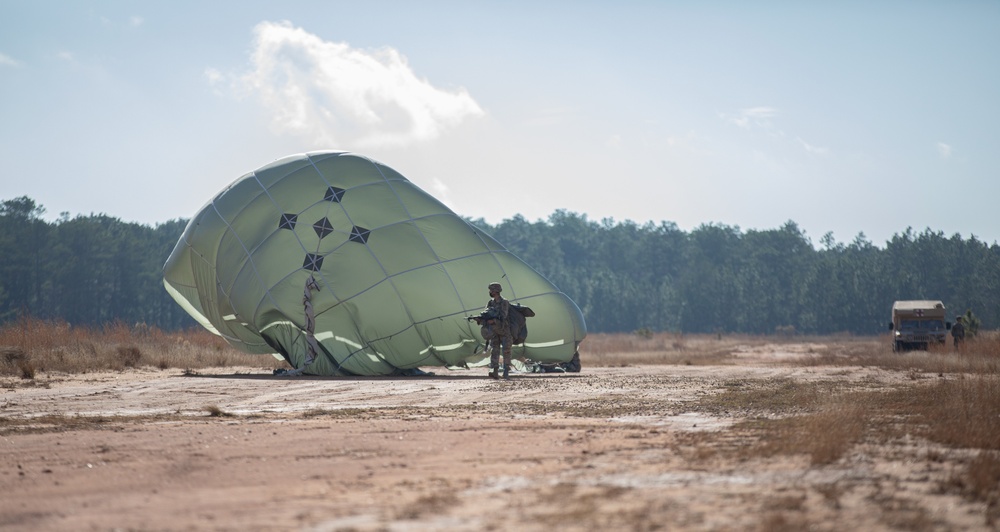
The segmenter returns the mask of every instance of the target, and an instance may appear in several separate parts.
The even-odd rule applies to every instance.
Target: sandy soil
[[[818,346],[786,346],[742,350],[735,365],[589,368],[578,374],[516,374],[509,382],[488,380],[483,369],[451,372],[435,368],[436,376],[419,378],[289,378],[250,368],[219,368],[196,375],[150,369],[79,375],[38,375],[33,386],[18,379],[4,378],[0,411],[0,530],[675,530],[987,530],[984,507],[939,489],[961,457],[916,439],[887,446],[860,446],[833,465],[811,466],[807,456],[743,459],[711,449],[745,445],[730,428],[745,413],[699,410],[698,398],[719,392],[730,379],[840,379],[889,384],[907,376],[876,369],[789,365],[787,359],[806,356]]]

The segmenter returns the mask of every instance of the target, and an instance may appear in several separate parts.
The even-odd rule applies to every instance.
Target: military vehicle
[[[947,331],[951,329],[951,323],[945,320],[946,311],[942,301],[926,300],[903,300],[894,302],[892,308],[892,320],[889,324],[889,330],[893,331],[893,350],[897,352],[916,349],[927,350],[931,342],[942,344],[946,343]]]

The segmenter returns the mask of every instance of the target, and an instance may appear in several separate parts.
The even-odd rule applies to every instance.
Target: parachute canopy
[[[239,178],[207,204],[193,217],[164,266],[164,286],[177,302],[201,324],[245,352],[278,355],[300,372],[318,375],[393,375],[424,366],[466,367],[485,360],[479,327],[465,317],[482,309],[489,298],[487,284],[499,280],[506,298],[534,309],[526,342],[514,347],[514,356],[540,363],[571,362],[586,334],[585,321],[576,303],[487,234],[474,227],[391,168],[360,155],[341,152],[314,152],[286,157]]]

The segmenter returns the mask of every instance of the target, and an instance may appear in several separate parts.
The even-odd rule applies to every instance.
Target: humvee
[[[892,320],[889,324],[889,330],[893,331],[893,351],[899,352],[914,349],[921,349],[926,350],[931,342],[942,344],[946,343],[947,331],[951,329],[951,323],[945,320],[946,312],[942,301],[926,300],[904,300],[894,302],[892,308]]]

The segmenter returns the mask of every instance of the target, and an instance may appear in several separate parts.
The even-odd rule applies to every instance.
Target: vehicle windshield
[[[901,330],[935,330],[944,329],[943,320],[931,319],[933,320],[901,320],[900,327]]]

